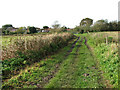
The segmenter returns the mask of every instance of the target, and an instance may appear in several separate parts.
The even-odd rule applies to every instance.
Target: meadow
[[[119,64],[118,57],[118,32],[97,32],[95,33],[74,34],[68,33],[56,33],[44,35],[38,34],[39,35],[27,36],[3,36],[2,42],[3,52],[2,62],[3,62],[2,68],[3,72],[3,83],[2,87],[5,88],[118,88],[118,62]]]

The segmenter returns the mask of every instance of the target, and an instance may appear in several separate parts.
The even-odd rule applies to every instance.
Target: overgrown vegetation
[[[21,73],[17,76],[11,79],[6,82],[7,81],[3,82],[2,88],[3,87],[4,89],[7,88],[5,89],[10,88],[42,88],[44,85],[46,81],[46,80],[50,78],[52,74],[54,74],[59,65],[63,63],[65,58],[66,58],[66,55],[70,52],[68,52],[71,47],[73,43],[73,41],[77,40],[75,39],[74,38],[71,42],[70,40],[68,46],[65,47],[60,50],[59,51],[57,54],[49,56],[45,58],[40,60],[37,62],[32,64],[32,66],[29,66],[25,69],[27,70],[22,70],[22,73]]]
[[[33,63],[38,61],[42,58],[48,55],[52,54],[58,50],[66,45],[67,45],[67,43],[72,37],[73,39],[73,35],[69,34],[70,33],[65,33],[59,34],[55,33],[57,34],[53,34],[42,36],[38,36],[30,38],[25,38],[15,39],[15,40],[13,44],[11,44],[3,49],[3,58],[2,56],[3,62],[3,79],[10,78],[11,76],[19,73],[20,69],[22,69],[27,65],[31,65]],[[10,52],[12,53],[9,53]]]
[[[106,20],[98,20],[93,25],[93,19],[89,18],[84,18],[86,19],[82,19],[79,25],[72,29],[65,26],[61,26],[56,20],[51,28],[47,26],[43,26],[43,29],[32,26],[16,28],[9,24],[3,25],[1,31],[4,36],[1,38],[2,42],[2,56],[2,75],[3,83],[2,87],[7,89],[9,88],[13,89],[14,88],[66,88],[118,88],[118,81],[120,82],[118,78],[118,62],[119,64],[118,55],[118,32],[116,32],[120,30],[120,22],[115,21],[109,22]],[[104,32],[106,31],[115,31],[113,32]],[[13,33],[15,35],[9,35]],[[77,38],[74,41],[73,38]]]
[[[94,54],[96,57],[98,61],[99,68],[102,72],[102,76],[104,77],[105,83],[107,85],[109,83],[111,87],[118,88],[118,66],[119,62],[118,57],[118,34],[116,33],[111,33],[105,32],[107,33],[97,33],[89,35],[89,41],[88,41],[91,46],[92,46]]]
[[[116,32],[111,33],[105,32],[106,33],[101,32],[101,33],[81,34],[76,34],[77,37],[81,37],[75,44],[75,41],[73,46],[73,41],[72,41],[67,45],[66,43],[67,46],[61,49],[58,50],[60,51],[54,55],[44,54],[48,56],[48,57],[44,59],[38,59],[38,61],[33,63],[33,65],[29,66],[22,70],[20,74],[8,80],[3,82],[3,88],[118,88],[118,48],[117,36]],[[11,74],[12,76],[12,73],[17,74],[17,71],[19,71],[18,67],[23,67],[23,69],[26,64],[27,65],[31,64],[32,59],[28,61],[23,59],[27,58],[21,54],[21,55],[18,59],[13,57],[9,63],[4,60],[4,64],[3,71],[6,67],[7,66],[11,68],[6,69],[6,72],[12,72]],[[57,43],[57,46],[54,46],[56,44],[53,44],[54,47],[55,51],[52,52],[55,52],[59,49],[55,49],[59,46],[61,46],[59,42],[57,41],[61,42],[61,39],[57,37],[58,38],[54,38],[54,43]],[[48,51],[50,50],[47,48],[43,48]],[[33,60],[35,60],[35,55],[31,55],[34,56]],[[66,35],[63,35],[65,39]],[[87,38],[85,40],[84,36],[85,37]],[[38,54],[36,55],[40,55],[42,54]],[[28,56],[31,58],[33,57]],[[4,76],[7,77],[9,76]]]

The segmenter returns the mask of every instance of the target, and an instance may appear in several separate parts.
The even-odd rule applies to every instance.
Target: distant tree
[[[100,25],[99,24],[95,24],[91,27],[91,31],[94,32],[98,32],[102,29],[100,29]]]
[[[120,21],[118,21],[118,25],[117,30],[120,31]]]
[[[83,33],[83,30],[85,32],[89,32],[90,31],[90,27],[93,23],[93,19],[87,18],[83,19],[82,19],[80,23],[80,27]]]
[[[107,31],[108,29],[108,20],[107,19],[105,20],[100,20],[96,21],[92,27],[92,30],[95,31],[99,32],[100,31]]]
[[[80,26],[91,26],[93,23],[93,19],[87,18],[83,19],[82,19],[80,23]]]
[[[60,24],[58,24],[58,20],[57,22],[56,20],[52,26],[54,29],[58,29],[60,26]]]
[[[61,27],[61,31],[64,32],[68,31],[67,30],[67,28],[68,27],[65,26]]]
[[[19,27],[21,28],[17,29],[16,33],[17,31],[17,34],[22,34],[26,31],[26,27]]]
[[[30,34],[31,33],[36,33],[37,31],[35,27],[29,27]]]
[[[8,30],[2,30],[2,31],[5,35],[9,35],[10,31]]]
[[[44,29],[48,29],[50,27],[46,26],[43,26]]]
[[[5,24],[7,25],[3,25],[2,28],[2,33],[5,34],[9,34],[9,32],[10,32],[8,28],[12,28],[14,27],[10,24]]]
[[[113,22],[109,22],[108,25],[109,25],[108,30],[111,31],[116,31],[118,28],[118,22],[116,21],[111,21]]]
[[[2,26],[2,30],[5,30],[9,27],[14,27],[10,24],[7,24]]]

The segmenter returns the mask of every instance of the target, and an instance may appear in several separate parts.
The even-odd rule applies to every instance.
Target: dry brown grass
[[[97,38],[101,37],[104,38],[108,37],[112,37],[114,42],[118,43],[118,39],[119,35],[117,31],[115,32],[101,32],[91,33],[91,35],[93,38]]]
[[[17,57],[19,56],[15,53],[18,51],[23,52],[21,53],[25,53],[27,50],[38,51],[45,46],[50,46],[51,43],[53,43],[57,44],[59,42],[64,42],[62,41],[66,42],[67,39],[71,38],[71,34],[67,33],[63,33],[59,34],[58,33],[54,33],[54,34],[45,35],[41,36],[43,35],[38,35],[30,37],[26,36],[28,37],[22,36],[24,37],[20,37],[11,41],[12,43],[6,47],[3,47],[2,56],[2,60],[8,59],[10,58]],[[57,38],[59,37],[61,38],[58,42]]]

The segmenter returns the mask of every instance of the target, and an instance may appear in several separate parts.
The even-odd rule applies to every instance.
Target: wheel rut
[[[93,49],[87,44],[87,40],[88,41],[86,37],[84,37],[85,41],[85,44],[91,53],[91,55],[96,63],[95,62],[95,66],[91,67],[97,70],[98,72],[98,76],[101,76],[98,78],[98,82],[100,86],[98,87],[101,88],[108,88],[112,87],[109,83],[109,81],[107,80],[104,81],[104,77],[102,75],[103,71],[99,70],[99,66],[98,68],[99,64],[99,63],[97,59],[96,59],[94,54],[93,53]],[[106,86],[105,87],[105,85],[106,85]]]
[[[43,88],[44,86],[45,85],[50,82],[48,81],[51,80],[54,76],[55,78],[55,74],[60,70],[59,66],[60,68],[61,63],[57,64],[56,65],[56,69],[55,70],[51,72],[51,74],[43,78],[41,83],[38,83],[40,84],[36,86],[39,88]],[[70,49],[71,50],[68,50],[64,58],[64,60],[66,60],[68,56],[69,56],[76,44],[80,38],[79,36],[76,41],[74,41]]]

